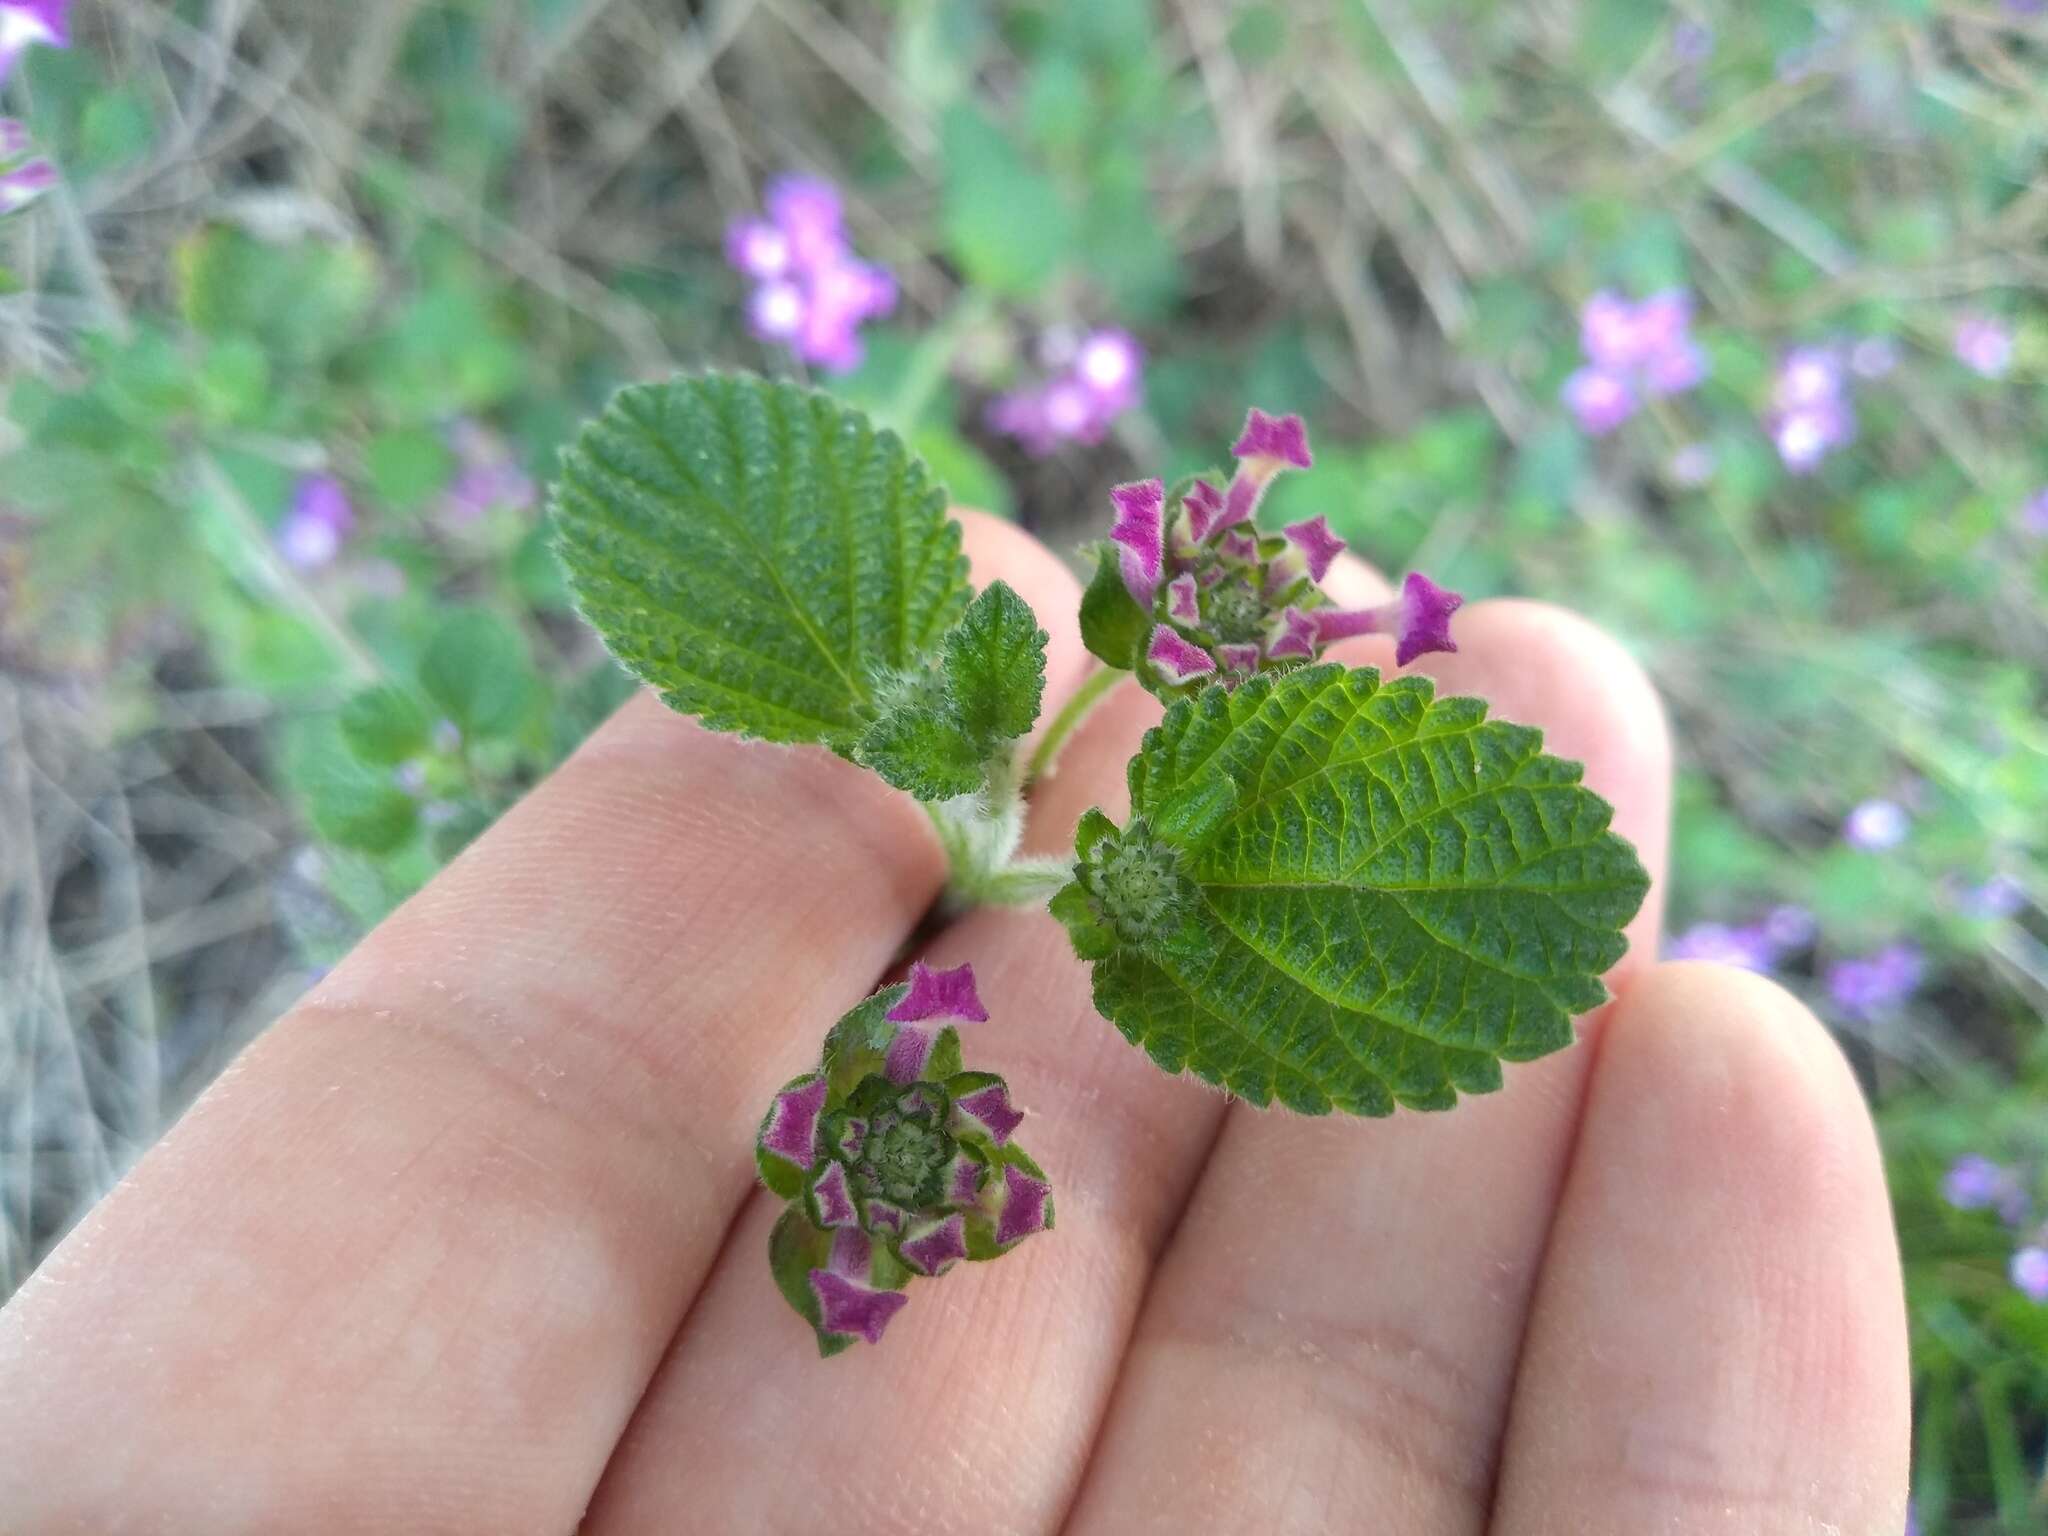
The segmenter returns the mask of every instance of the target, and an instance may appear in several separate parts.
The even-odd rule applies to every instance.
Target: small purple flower
[[[1832,453],[1854,439],[1857,424],[1847,388],[1845,366],[1838,349],[1821,346],[1806,346],[1792,349],[1781,359],[1772,390],[1772,406],[1766,423],[1782,462],[1795,474],[1808,474]]]
[[[1040,337],[1040,359],[1059,371],[1039,384],[1000,395],[990,402],[984,417],[992,428],[1018,441],[1034,456],[1047,456],[1068,442],[1099,443],[1117,417],[1137,405],[1142,396],[1143,352],[1134,338],[1122,330],[1105,327],[1077,339],[1063,328],[1051,328]]]
[[[2002,1211],[2012,1208],[2015,1196],[2024,1207],[2024,1193],[2013,1171],[1980,1155],[1970,1154],[1957,1159],[1945,1174],[1942,1187],[1944,1199],[1954,1208],[1965,1211],[1996,1209]]]
[[[1110,493],[1116,516],[1109,537],[1119,548],[1123,579],[1132,597],[1142,608],[1152,607],[1163,576],[1165,555],[1163,524],[1164,483],[1157,478],[1115,486]]]
[[[1888,799],[1876,798],[1862,802],[1853,808],[1845,819],[1842,830],[1843,839],[1852,847],[1865,852],[1882,852],[1898,847],[1911,833],[1911,817],[1902,805]]]
[[[277,542],[286,562],[302,570],[318,570],[332,563],[354,524],[354,513],[345,489],[337,479],[325,473],[302,477],[295,489],[290,507],[278,531]]]
[[[70,41],[68,17],[71,0],[0,0],[0,81],[4,81],[22,54],[32,45],[68,48]]]
[[[1696,65],[1703,62],[1711,55],[1714,45],[1714,34],[1710,27],[1693,19],[1683,19],[1673,28],[1672,47],[1674,56],[1682,64]]]
[[[1643,399],[1674,395],[1695,388],[1707,375],[1707,359],[1691,334],[1692,299],[1685,291],[1663,290],[1637,302],[1611,290],[1599,290],[1587,300],[1581,312],[1581,346],[1587,364],[1566,379],[1562,400],[1587,435],[1602,436],[1614,430],[1634,414]]]
[[[1390,603],[1366,610],[1321,610],[1315,614],[1317,637],[1322,646],[1362,633],[1390,633],[1396,637],[1396,664],[1404,667],[1420,655],[1435,652],[1454,652],[1458,649],[1450,634],[1450,618],[1464,602],[1463,595],[1443,589],[1420,573],[1412,572],[1405,578],[1401,594]]]
[[[908,983],[863,1002],[838,1022],[827,1036],[821,1064],[777,1093],[757,1133],[756,1164],[764,1183],[787,1203],[770,1240],[770,1263],[782,1293],[813,1326],[821,1352],[830,1355],[859,1339],[874,1344],[903,1305],[909,1276],[940,1276],[960,1261],[993,1258],[1052,1224],[1050,1185],[1012,1138],[1024,1119],[1001,1077],[961,1070],[957,1024],[987,1021],[971,966],[941,969],[913,964]]]
[[[2012,1257],[2009,1273],[2012,1285],[2035,1304],[2048,1304],[2048,1246],[2036,1244],[2020,1248]]]
[[[451,424],[445,434],[457,461],[457,474],[442,497],[444,514],[453,524],[469,523],[497,510],[529,511],[538,497],[534,483],[516,461],[503,439],[479,421],[462,417]]]
[[[840,195],[829,182],[807,177],[780,177],[769,184],[764,198],[768,217],[737,220],[726,233],[728,263],[755,283],[746,311],[750,330],[763,340],[790,346],[802,360],[836,373],[852,370],[862,359],[859,326],[893,311],[899,294],[889,273],[855,258],[846,239]]]
[[[2027,892],[2018,880],[2011,875],[2000,873],[1979,884],[1956,883],[1953,888],[1953,899],[1958,910],[1968,917],[1986,921],[2010,918],[2023,910],[2027,904]]]
[[[1299,557],[1311,583],[1321,583],[1337,556],[1346,548],[1345,541],[1337,537],[1330,528],[1325,516],[1319,515],[1314,518],[1288,525],[1283,529],[1283,535]]]
[[[1894,1011],[1917,990],[1925,969],[1921,952],[1912,944],[1894,944],[1870,956],[1837,962],[1827,972],[1827,986],[1834,1003],[1847,1017],[1865,1021]]]
[[[1146,652],[1146,660],[1174,685],[1184,685],[1214,673],[1217,669],[1215,660],[1207,651],[1193,644],[1168,625],[1159,625],[1154,630]]]
[[[2009,370],[2013,359],[2014,341],[2011,330],[1997,319],[1981,314],[1971,314],[1957,321],[1953,337],[1954,354],[1964,365],[1984,378],[2001,379]]]
[[[1803,949],[1812,943],[1818,933],[1818,924],[1812,912],[1805,907],[1794,904],[1780,904],[1767,913],[1762,925],[1764,937],[1780,955]]]

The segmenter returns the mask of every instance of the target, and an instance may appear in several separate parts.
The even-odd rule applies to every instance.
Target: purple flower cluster
[[[1356,635],[1383,633],[1395,636],[1398,666],[1430,651],[1455,651],[1448,624],[1463,599],[1416,572],[1407,576],[1400,594],[1387,603],[1355,611],[1332,607],[1319,585],[1344,545],[1321,516],[1288,525],[1278,535],[1261,535],[1254,525],[1255,512],[1269,484],[1285,469],[1307,469],[1312,462],[1304,425],[1298,416],[1275,417],[1253,408],[1232,451],[1238,466],[1222,490],[1210,479],[1193,479],[1170,500],[1160,479],[1118,485],[1110,492],[1116,515],[1109,538],[1123,586],[1147,623],[1138,655],[1102,658],[1138,671],[1159,692],[1189,692],[1212,680],[1228,684],[1256,673],[1315,660],[1330,643]]]
[[[1895,943],[1867,956],[1840,960],[1828,968],[1826,986],[1837,1009],[1850,1020],[1867,1021],[1896,1011],[1918,988],[1925,974],[1925,959],[1920,949],[1911,943]]]
[[[285,516],[275,535],[281,553],[288,563],[301,570],[314,572],[333,563],[355,523],[355,515],[345,488],[332,476],[324,473],[304,476],[298,481]]]
[[[1707,375],[1707,357],[1691,335],[1692,299],[1682,290],[1664,290],[1638,302],[1604,289],[1588,299],[1581,312],[1581,345],[1586,363],[1566,379],[1562,398],[1583,431],[1594,436],[1606,435],[1634,415],[1646,399],[1680,394],[1697,386]]]
[[[1817,344],[1792,349],[1781,358],[1773,386],[1771,407],[1766,424],[1782,463],[1795,474],[1809,474],[1828,456],[1854,439],[1856,420],[1850,396],[1844,357],[1839,347]]]
[[[35,201],[56,184],[57,174],[54,165],[47,158],[30,154],[30,144],[26,129],[16,119],[0,118],[0,217],[12,213]]]
[[[2043,488],[2026,501],[2020,509],[2018,520],[2021,531],[2033,538],[2048,539],[2048,488]]]
[[[1046,457],[1067,442],[1092,443],[1100,441],[1115,418],[1138,404],[1142,397],[1144,353],[1134,337],[1119,328],[1100,328],[1077,338],[1062,330],[1049,331],[1041,340],[1040,361],[1053,372],[1041,384],[999,395],[987,406],[986,421],[992,429],[1016,440],[1033,456]]]
[[[894,278],[885,270],[855,258],[845,234],[841,196],[831,183],[811,177],[785,176],[770,182],[765,194],[766,217],[735,221],[727,233],[726,252],[730,264],[755,283],[747,310],[750,327],[761,339],[788,345],[803,361],[833,372],[847,372],[859,366],[863,353],[858,327],[893,311],[898,297]]]
[[[1952,338],[1954,354],[1959,361],[1983,378],[1998,379],[2004,377],[2010,369],[2014,354],[2014,338],[2011,329],[1995,318],[1981,314],[1970,314],[1958,320]]]
[[[908,1299],[903,1290],[913,1277],[941,1275],[959,1260],[992,1260],[1054,1223],[1051,1189],[1042,1171],[1011,1139],[1023,1119],[1000,1076],[962,1070],[958,1025],[987,1021],[970,965],[939,971],[917,963],[906,985],[886,989],[845,1016],[827,1037],[821,1065],[777,1092],[757,1136],[757,1168],[769,1189],[789,1202],[771,1237],[770,1263],[784,1298],[814,1327],[821,1354],[835,1354],[860,1338],[874,1344]]]
[[[1817,930],[1813,915],[1804,907],[1787,904],[1774,908],[1762,918],[1739,926],[1712,921],[1697,923],[1668,941],[1665,954],[1669,959],[1709,961],[1768,975],[1787,957],[1811,946]]]

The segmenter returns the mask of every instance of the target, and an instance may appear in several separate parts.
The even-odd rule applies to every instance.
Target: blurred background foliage
[[[705,0],[86,0],[69,50],[32,51],[3,96],[62,174],[54,190],[0,225],[0,1011],[0,1295],[245,1041],[579,740],[625,691],[571,614],[542,538],[537,493],[566,434],[621,381],[700,364],[798,370],[752,335],[724,236],[779,172],[836,181],[851,243],[901,288],[839,387],[902,429],[954,490],[1068,545],[1097,531],[1112,481],[1208,466],[1251,403],[1308,416],[1320,458],[1276,493],[1276,518],[1322,514],[1383,568],[1573,605],[1625,638],[1668,699],[1683,752],[1671,917],[1680,948],[1770,968],[1836,1026],[1880,1112],[1914,1313],[1917,1517],[1924,1532],[2048,1529],[2048,1309],[2020,1268],[2048,1206],[2048,511],[2032,500],[2048,481],[2048,17],[2032,0],[1885,0],[1881,3],[1389,0]],[[1596,434],[1564,404],[1588,298],[1686,290],[1706,375]],[[989,405],[1059,358],[1058,338],[1112,325],[1143,345],[1143,404],[1040,453],[992,427]],[[1854,432],[1795,466],[1784,359],[1820,348]],[[1998,1166],[2002,1204],[1959,1196],[1951,1164],[1973,1155]]]

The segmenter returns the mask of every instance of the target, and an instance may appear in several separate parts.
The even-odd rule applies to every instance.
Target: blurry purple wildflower
[[[317,570],[332,563],[354,524],[354,513],[345,489],[336,478],[322,473],[303,477],[295,488],[291,503],[276,538],[284,559],[301,570]]]
[[[1643,399],[1686,392],[1701,382],[1707,371],[1705,354],[1691,336],[1692,300],[1683,290],[1664,290],[1636,303],[1610,290],[1601,290],[1588,299],[1581,313],[1581,345],[1587,364],[1567,378],[1562,397],[1583,430],[1592,436],[1605,435],[1633,415]]]
[[[1979,1155],[1972,1154],[1958,1158],[1943,1177],[1943,1197],[1951,1206],[1962,1211],[1993,1210],[2010,1226],[2018,1226],[2026,1220],[2030,1204],[2024,1184],[2014,1171]]]
[[[802,360],[834,372],[851,371],[862,360],[859,325],[893,311],[898,295],[892,275],[855,257],[846,239],[840,194],[828,181],[792,175],[771,181],[764,197],[768,217],[738,220],[727,232],[726,253],[730,265],[757,284],[747,304],[748,324],[759,338],[790,346]]]
[[[1905,841],[1911,831],[1911,819],[1904,807],[1892,800],[1877,798],[1864,801],[1853,808],[1845,819],[1842,830],[1843,839],[1852,847],[1862,851],[1879,852],[1893,849]]]
[[[1830,967],[1826,977],[1829,994],[1842,1013],[1855,1020],[1869,1020],[1894,1010],[1915,992],[1925,971],[1924,960],[1917,946],[1899,942],[1867,957],[1840,961]]]
[[[1766,423],[1783,464],[1798,475],[1815,469],[1827,456],[1853,439],[1857,425],[1849,397],[1842,357],[1836,348],[1806,345],[1792,350],[1781,359],[1773,388],[1771,409]]]
[[[0,80],[4,80],[20,57],[29,47],[37,45],[66,48],[70,41],[68,16],[71,0],[0,0]]]
[[[1970,884],[1956,879],[1949,888],[1956,907],[1965,916],[1982,920],[1994,920],[2012,917],[2026,907],[2027,897],[2024,887],[2011,875],[1999,873],[1980,884]]]
[[[1714,34],[1710,27],[1693,19],[1683,19],[1673,28],[1672,47],[1674,55],[1681,63],[1696,64],[1704,61],[1711,55],[1714,45]]]
[[[536,501],[536,487],[502,439],[484,424],[469,418],[458,419],[447,429],[447,440],[457,459],[457,473],[444,495],[444,510],[450,521],[457,523],[472,522],[494,510],[527,511]]]
[[[1093,443],[1101,440],[1116,417],[1138,404],[1143,390],[1143,351],[1134,338],[1118,328],[1100,328],[1076,340],[1070,333],[1055,327],[1040,338],[1039,355],[1058,372],[1038,384],[1003,394],[990,402],[985,418],[991,428],[1018,441],[1029,453],[1043,458],[1068,442]]]
[[[1996,318],[1980,314],[1964,316],[1957,324],[1953,336],[1954,355],[1968,368],[1986,378],[2001,378],[2008,372],[2013,358],[2014,342],[2011,330]]]
[[[2040,1304],[2048,1304],[2048,1246],[2036,1244],[2020,1248],[2013,1256],[2009,1271],[2012,1284],[2031,1301]]]
[[[1788,903],[1773,907],[1762,922],[1764,936],[1781,955],[1803,949],[1812,943],[1818,931],[1818,924],[1812,912],[1805,907]]]

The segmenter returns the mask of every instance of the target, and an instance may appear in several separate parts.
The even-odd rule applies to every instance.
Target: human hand
[[[767,1279],[761,1258],[779,1202],[754,1189],[753,1131],[771,1092],[814,1058],[825,1027],[872,986],[935,897],[944,862],[915,805],[833,757],[718,737],[640,697],[250,1049],[0,1313],[0,1530],[15,1533],[464,1532],[1054,1532],[1892,1533],[1902,1528],[1908,1405],[1900,1274],[1871,1123],[1841,1057],[1810,1014],[1765,980],[1709,966],[1654,964],[1670,790],[1669,746],[1652,690],[1615,644],[1558,609],[1492,601],[1460,615],[1460,650],[1420,669],[1546,731],[1550,751],[1580,759],[1656,878],[1606,1007],[1567,1052],[1508,1070],[1506,1090],[1441,1114],[1363,1121],[1253,1111],[1160,1073],[1095,1013],[1063,932],[1045,913],[977,911],[932,941],[933,963],[973,962],[992,1016],[974,1048],[1035,1114],[1031,1146],[1058,1189],[1059,1228],[998,1264],[965,1266],[920,1295],[881,1346],[826,1362]],[[1127,685],[1082,726],[1033,806],[1037,850],[1060,852],[1090,804],[1123,813],[1123,763],[1159,706]],[[1046,717],[1085,674],[1072,578],[1052,555],[1007,524],[966,519],[977,583],[1005,578],[1052,628]],[[1371,602],[1378,578],[1356,566],[1326,583],[1345,601]],[[1387,666],[1377,641],[1335,654]]]

